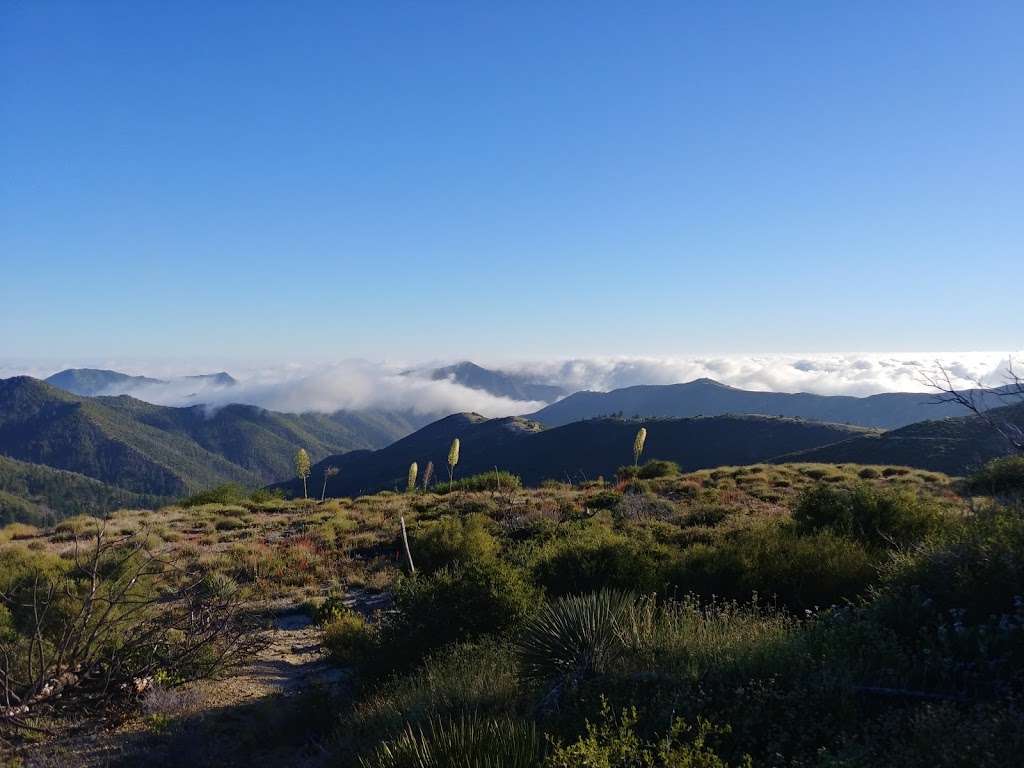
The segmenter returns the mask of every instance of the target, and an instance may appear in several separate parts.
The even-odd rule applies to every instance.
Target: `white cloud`
[[[670,384],[706,377],[740,388],[770,391],[862,395],[891,391],[927,391],[921,377],[935,368],[937,360],[952,373],[954,386],[969,387],[979,380],[987,384],[1001,384],[1009,355],[997,352],[966,353],[747,355],[676,357],[601,357],[503,364],[501,368],[573,391],[584,389],[604,391],[639,384]],[[168,405],[189,405],[201,402],[215,407],[234,402],[250,403],[274,410],[293,412],[381,409],[410,410],[424,414],[443,414],[472,410],[491,417],[527,413],[540,409],[544,403],[516,401],[463,387],[449,380],[433,381],[424,373],[402,374],[414,366],[356,360],[320,366],[292,363],[260,367],[228,366],[228,371],[240,381],[233,387],[219,387],[204,381],[173,379],[167,383],[136,388],[130,394],[148,401]],[[218,370],[223,366],[176,365],[167,362],[111,361],[104,366],[93,361],[87,365],[167,378]],[[0,377],[27,374],[43,378],[64,367],[77,367],[84,364],[64,361],[59,365],[9,361],[0,363]]]
[[[969,353],[882,354],[744,355],[641,358],[606,357],[520,364],[512,367],[518,372],[534,375],[543,381],[560,384],[571,390],[587,389],[601,391],[642,384],[663,384],[683,382],[705,377],[739,388],[783,392],[804,392],[863,396],[883,392],[908,391],[927,391],[922,376],[934,372],[940,363],[951,372],[957,387],[971,387],[979,380],[987,384],[1001,384],[1008,360],[1006,352],[973,352]]]

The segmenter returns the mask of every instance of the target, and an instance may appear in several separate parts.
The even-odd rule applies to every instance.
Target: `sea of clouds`
[[[108,394],[128,394],[164,406],[205,404],[212,408],[239,402],[287,412],[333,412],[339,410],[408,410],[423,414],[443,414],[471,410],[491,417],[536,412],[545,403],[509,399],[429,377],[434,364],[414,365],[352,360],[329,364],[293,364],[228,367],[238,383],[230,387],[179,377],[210,372],[218,367],[129,361],[47,364],[12,361],[0,364],[0,376],[31,375],[41,379],[65,367],[105,367],[131,374],[167,378],[168,382],[113,391]],[[664,384],[684,382],[705,377],[743,389],[863,396],[883,392],[928,390],[924,378],[935,374],[941,364],[950,374],[954,387],[1003,384],[1009,359],[1019,357],[1003,352],[962,353],[780,354],[659,357],[593,357],[486,365],[535,382],[560,386],[566,393],[582,390],[603,391],[640,384]]]

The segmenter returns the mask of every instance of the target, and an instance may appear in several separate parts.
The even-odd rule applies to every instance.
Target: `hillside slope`
[[[456,414],[434,423],[383,449],[328,457],[313,468],[312,486],[319,489],[325,467],[337,467],[340,473],[328,481],[327,492],[333,496],[347,496],[383,489],[403,488],[409,463],[417,461],[422,472],[429,460],[435,464],[435,480],[447,479],[446,459],[452,438],[460,438],[461,456],[456,475],[465,476],[499,468],[521,476],[526,484],[535,485],[546,479],[584,479],[613,475],[618,467],[632,462],[632,441],[641,424],[648,429],[646,457],[672,460],[689,470],[728,464],[752,463],[783,453],[841,441],[866,430],[840,425],[812,423],[791,419],[745,416],[635,422],[612,419],[591,420],[551,429],[521,417],[487,419],[476,414]],[[301,494],[301,484],[290,481],[275,486],[292,495]]]
[[[778,457],[777,462],[799,461],[832,463],[847,462],[867,464],[888,464],[912,466],[955,475],[964,475],[979,468],[987,461],[1008,454],[1008,443],[982,419],[975,416],[968,416],[921,422],[878,435],[863,435],[838,443],[797,452]],[[1012,422],[1024,428],[1024,403],[992,410],[991,415],[995,418]]]
[[[862,397],[764,392],[739,389],[708,379],[699,379],[686,383],[667,385],[648,385],[628,387],[607,392],[577,392],[529,416],[549,426],[558,426],[585,419],[617,414],[627,416],[684,418],[701,415],[754,414],[802,418],[817,421],[854,424],[867,427],[891,429],[927,419],[964,415],[967,411],[954,404],[936,405],[931,393],[887,393]]]
[[[78,514],[99,514],[118,508],[150,508],[170,500],[166,497],[132,493],[77,473],[20,461],[0,455],[0,525],[15,521],[37,524],[50,524],[61,518]]]
[[[72,471],[131,492],[161,496],[177,496],[224,482],[261,485],[291,474],[293,455],[302,446],[316,459],[336,452],[384,445],[419,426],[414,416],[403,414],[280,414],[249,406],[228,406],[210,414],[204,407],[172,408],[145,403],[127,396],[90,398],[73,395],[27,376],[0,380],[0,454],[27,462]]]

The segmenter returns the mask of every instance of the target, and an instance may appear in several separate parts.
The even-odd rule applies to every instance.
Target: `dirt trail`
[[[303,700],[306,695],[319,695],[325,703],[343,694],[351,671],[328,662],[321,649],[319,628],[302,608],[287,603],[257,606],[258,610],[272,616],[266,638],[267,644],[250,663],[221,679],[201,682],[184,690],[182,696],[189,704],[189,712],[177,714],[169,730],[155,733],[141,716],[111,731],[89,731],[30,749],[23,755],[25,767],[128,766],[136,765],[181,767],[252,765],[255,758],[262,767],[293,766],[320,768],[328,756],[308,735],[317,726],[310,720],[323,717],[320,727],[333,728],[333,711],[324,711],[318,700]],[[353,590],[343,600],[346,606],[367,615],[390,608],[389,595]]]

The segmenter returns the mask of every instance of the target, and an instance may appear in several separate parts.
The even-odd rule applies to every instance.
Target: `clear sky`
[[[112,2],[4,0],[0,10],[0,355],[280,358],[409,358],[933,349],[1018,349],[1024,338],[1024,2],[665,2]]]

